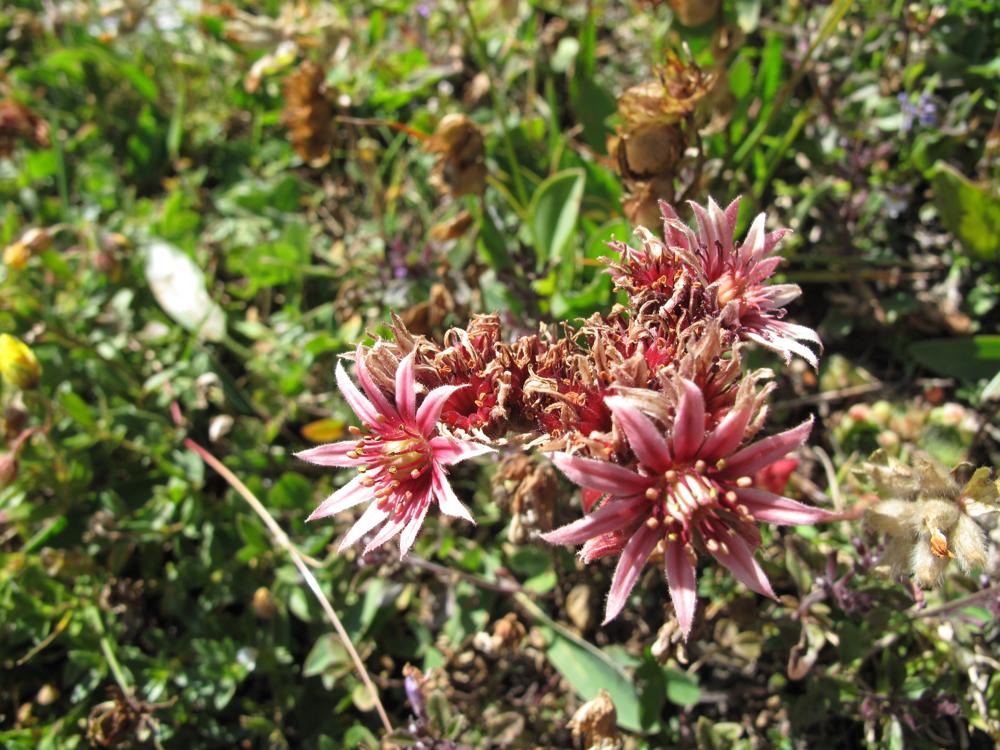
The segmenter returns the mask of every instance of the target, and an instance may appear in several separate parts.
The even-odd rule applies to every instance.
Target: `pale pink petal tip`
[[[602,624],[606,624],[615,619],[624,607],[631,592],[634,588],[649,556],[662,536],[662,532],[643,525],[635,532],[622,552],[615,570],[608,596],[605,619]]]

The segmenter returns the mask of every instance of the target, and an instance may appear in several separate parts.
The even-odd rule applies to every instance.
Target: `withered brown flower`
[[[36,146],[46,147],[50,145],[50,131],[48,123],[31,109],[11,99],[0,100],[0,157],[9,156],[13,151],[14,145],[17,139],[24,139]]]
[[[317,168],[326,165],[330,159],[330,150],[334,141],[333,112],[328,98],[324,72],[318,65],[310,61],[304,61],[299,68],[285,79],[283,87],[286,104],[281,118],[289,130],[290,139],[297,154],[311,166]]]
[[[456,197],[468,194],[480,195],[484,192],[487,172],[485,161],[485,146],[482,130],[465,114],[454,113],[444,116],[426,145],[428,151],[439,155],[431,176],[431,183],[439,192]]]

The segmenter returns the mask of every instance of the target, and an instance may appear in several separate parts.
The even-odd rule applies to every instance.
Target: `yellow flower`
[[[16,270],[21,270],[25,268],[31,256],[30,249],[22,242],[18,241],[13,243],[5,248],[3,254],[3,261],[5,265]]]
[[[31,390],[38,386],[41,375],[41,368],[33,351],[23,342],[17,338],[8,334],[0,334],[0,374],[9,383],[23,390]]]

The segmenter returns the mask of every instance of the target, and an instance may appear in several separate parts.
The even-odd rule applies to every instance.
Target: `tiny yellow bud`
[[[38,386],[41,375],[41,368],[34,353],[26,344],[15,337],[8,334],[0,334],[0,375],[11,384],[23,390],[31,390]]]
[[[16,270],[21,270],[25,268],[31,256],[30,250],[25,243],[19,241],[13,243],[5,248],[3,254],[3,261],[6,266]]]

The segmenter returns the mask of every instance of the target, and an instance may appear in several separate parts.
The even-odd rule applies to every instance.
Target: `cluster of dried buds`
[[[678,179],[692,184],[698,180],[699,161],[688,157],[686,149],[694,143],[697,134],[699,106],[712,88],[713,78],[693,63],[671,51],[665,64],[656,69],[656,78],[627,89],[618,99],[618,113],[621,120],[615,136],[609,139],[608,149],[627,190],[624,206],[625,213],[634,225],[654,226],[659,217],[658,200],[673,201]]]
[[[830,518],[829,513],[777,494],[764,476],[808,438],[811,419],[785,432],[761,438],[766,417],[767,371],[741,371],[742,342],[753,341],[782,354],[787,362],[795,354],[815,365],[818,338],[813,330],[784,321],[785,305],[801,293],[796,285],[767,283],[779,261],[774,252],[784,232],[766,232],[763,213],[755,219],[742,243],[735,240],[738,200],[724,209],[710,200],[706,207],[694,205],[695,228],[681,221],[672,207],[662,203],[663,238],[640,227],[638,248],[611,242],[618,257],[605,260],[617,288],[628,294],[629,304],[573,325],[505,341],[497,315],[476,315],[465,329],[451,329],[440,344],[411,334],[396,317],[393,340],[358,347],[353,356],[359,389],[339,365],[336,382],[361,422],[351,440],[319,446],[298,455],[319,465],[355,467],[359,475],[325,500],[310,518],[325,517],[367,502],[367,508],[344,538],[343,547],[367,538],[366,553],[399,535],[402,554],[408,552],[430,508],[472,522],[472,515],[448,484],[447,467],[469,458],[516,445],[541,451],[572,481],[583,488],[583,518],[540,536],[552,544],[580,545],[585,562],[616,554],[618,561],[607,603],[605,622],[619,615],[647,560],[663,566],[682,633],[690,633],[696,604],[695,579],[699,553],[714,557],[755,592],[775,596],[754,552],[762,542],[756,523],[807,524]]]

